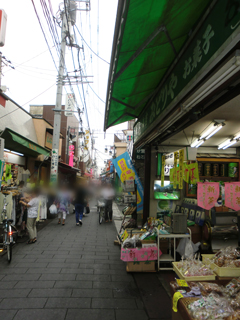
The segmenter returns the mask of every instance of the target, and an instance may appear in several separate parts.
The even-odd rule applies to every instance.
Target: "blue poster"
[[[144,197],[143,187],[141,182],[133,165],[129,155],[128,152],[124,153],[118,157],[112,160],[113,164],[122,183],[126,180],[135,180],[135,182],[137,186],[137,212],[143,210],[143,195]]]

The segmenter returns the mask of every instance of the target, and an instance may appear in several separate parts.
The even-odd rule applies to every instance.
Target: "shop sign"
[[[31,150],[37,151],[37,146],[31,143],[28,144],[28,145]]]
[[[64,115],[67,116],[73,116],[73,114],[75,106],[75,98],[73,94],[71,93],[70,93],[66,95],[65,108]]]
[[[52,143],[53,135],[48,132],[46,132],[46,134],[45,147],[50,148],[48,149],[52,149]]]
[[[198,206],[204,209],[209,210],[213,207],[214,207],[219,197],[219,183],[217,182],[207,182],[203,183],[199,182],[198,184],[197,191],[197,202]]]
[[[225,205],[230,208],[236,211],[239,211],[240,209],[240,182],[235,182],[231,183],[225,183]]]
[[[173,188],[176,189],[177,187],[177,166],[178,152],[176,152],[178,151],[174,152],[174,163],[173,178]]]
[[[183,189],[183,165],[184,155],[184,151],[183,149],[179,151],[179,189]]]
[[[52,149],[52,153],[51,170],[51,182],[56,182],[57,180],[58,163],[58,149]]]
[[[143,189],[142,184],[129,156],[128,152],[126,152],[114,159],[112,161],[113,164],[122,183],[127,180],[134,180],[135,178],[135,182],[137,186],[137,211],[143,210]]]
[[[161,177],[161,187],[164,187],[164,182],[165,168],[165,155],[163,155],[162,158],[162,162]]]
[[[4,159],[5,163],[10,163],[19,165],[24,166],[25,166],[26,158],[21,156],[6,152],[4,152]]]
[[[90,148],[90,132],[91,131],[87,130],[85,132],[85,150],[89,150]]]
[[[136,151],[136,160],[145,160],[145,149],[139,149],[137,150]]]
[[[201,70],[205,69],[207,63],[220,48],[224,43],[240,26],[240,12],[238,9],[240,4],[240,0],[233,1],[223,0],[219,0],[209,14],[196,34],[194,39],[181,57],[176,65],[172,70],[172,72],[168,77],[151,103],[140,116],[137,122],[134,126],[134,142],[138,141],[143,134],[174,100],[197,74]]]

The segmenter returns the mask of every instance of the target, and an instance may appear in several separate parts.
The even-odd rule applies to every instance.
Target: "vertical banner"
[[[195,183],[199,182],[199,176],[198,167],[198,163],[196,162],[194,163],[192,163],[188,165],[189,175],[190,183],[193,184],[197,184]]]
[[[174,166],[173,181],[174,179],[173,184],[173,188],[176,189],[177,187],[177,164],[178,152],[174,152]]]
[[[165,155],[162,156],[162,161],[161,176],[161,187],[164,187],[164,183],[165,173]]]
[[[189,169],[187,164],[185,162],[183,165],[183,180],[188,183],[189,183]]]
[[[137,212],[143,210],[143,196],[144,196],[142,184],[133,165],[129,155],[128,152],[123,153],[123,154],[112,160],[113,164],[122,183],[126,180],[134,180],[135,178],[135,182],[137,186]]]
[[[217,202],[219,195],[219,190],[220,192],[219,186],[219,182],[210,182],[200,183],[199,181],[197,188],[197,202],[198,206],[204,209],[209,210],[213,207],[214,207],[216,202]]]
[[[225,206],[230,208],[236,211],[239,211],[240,209],[240,182],[234,182],[230,183],[225,183]]]
[[[182,148],[179,152],[179,189],[183,189],[183,165],[184,155],[184,151]]]

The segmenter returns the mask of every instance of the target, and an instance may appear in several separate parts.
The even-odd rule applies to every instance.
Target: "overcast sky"
[[[8,15],[6,41],[5,46],[0,49],[5,57],[10,60],[15,68],[15,71],[5,66],[3,70],[2,85],[6,85],[9,90],[5,93],[19,104],[29,111],[29,105],[55,104],[56,96],[56,81],[57,71],[55,67],[42,32],[31,0],[1,0],[0,8],[5,10]],[[95,53],[99,52],[99,56],[108,62],[110,62],[117,7],[118,0],[91,0],[91,12],[78,12],[76,25],[85,40]],[[81,49],[80,59],[80,63],[85,75],[94,76],[88,80],[94,82],[90,84],[103,101],[105,102],[108,77],[109,64],[101,60],[93,54],[82,40],[76,29],[77,41],[80,46],[84,45],[84,54]],[[107,131],[106,140],[102,134],[105,108],[105,104],[97,98],[88,85],[84,85],[87,109],[91,130],[97,130],[99,133],[96,142],[96,148],[103,152],[105,145],[113,145],[113,135],[108,133],[117,131],[126,128],[126,125],[115,126]],[[58,68],[59,59],[56,48],[50,34],[39,0],[34,0],[35,5],[55,61]],[[67,48],[66,53],[66,64],[68,72],[74,71],[71,48]],[[81,86],[79,87],[82,99],[81,99],[76,85],[74,88],[79,106],[82,110],[84,104],[83,99],[83,95]],[[59,0],[51,0],[54,14],[56,17],[60,2]],[[73,49],[73,53],[76,69],[78,69],[77,49]],[[109,157],[99,152],[99,165],[103,165],[103,160]],[[84,127],[87,127],[86,110],[83,116]],[[65,97],[66,91],[63,89],[63,105],[65,102]],[[66,85],[67,92],[70,92],[70,88]],[[60,36],[60,28],[57,26],[58,33]]]

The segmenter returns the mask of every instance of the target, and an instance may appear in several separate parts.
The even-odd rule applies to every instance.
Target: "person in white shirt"
[[[109,219],[111,223],[112,221],[112,213],[113,215],[112,207],[112,203],[115,196],[115,192],[113,188],[111,183],[107,183],[105,187],[104,187],[102,192],[105,202],[105,222],[108,222]]]
[[[39,204],[39,193],[37,189],[34,189],[31,193],[31,199],[25,199],[21,201],[22,204],[27,207],[28,211],[27,223],[27,227],[29,234],[29,241],[26,243],[31,244],[32,244],[36,242],[37,240],[37,236],[36,221],[38,216]]]

